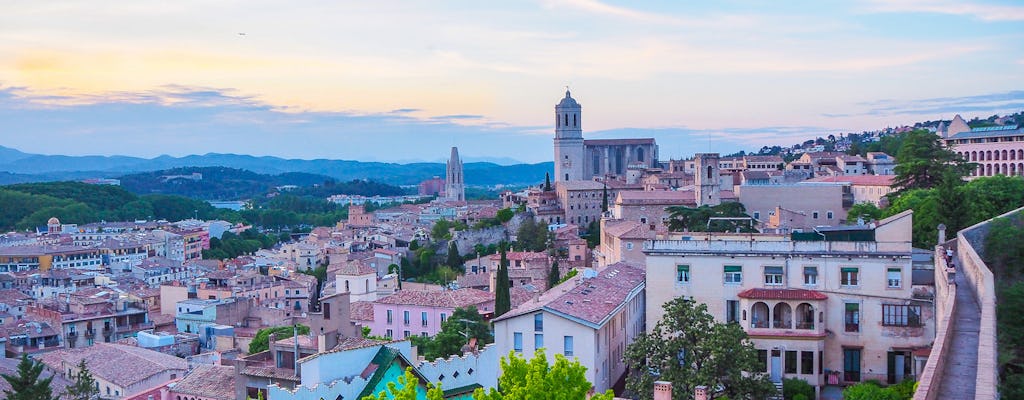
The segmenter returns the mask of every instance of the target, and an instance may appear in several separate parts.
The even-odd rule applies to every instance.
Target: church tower
[[[450,158],[447,164],[446,170],[445,193],[445,200],[450,201],[465,201],[465,188],[463,172],[463,165],[458,153],[457,147],[452,147]]]
[[[581,125],[581,106],[571,96],[567,89],[564,97],[555,107],[555,119],[554,158],[555,182],[584,180],[583,171],[584,143]]]
[[[698,207],[703,205],[714,206],[720,204],[720,193],[721,185],[719,165],[719,153],[697,153],[695,156],[695,199]]]

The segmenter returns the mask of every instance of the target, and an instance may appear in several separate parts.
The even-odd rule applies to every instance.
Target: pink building
[[[456,308],[462,308],[473,306],[486,318],[493,314],[495,298],[494,294],[476,289],[467,288],[455,290],[427,291],[404,290],[373,302],[373,322],[368,325],[373,335],[394,338],[406,338],[413,335],[432,336],[440,331],[442,322],[452,315]]]
[[[958,114],[948,126],[941,125],[938,132],[948,146],[967,161],[977,164],[977,169],[972,172],[972,176],[992,176],[996,175],[1017,176],[1024,175],[1024,127],[1017,125],[1011,125],[973,128],[969,127]]]

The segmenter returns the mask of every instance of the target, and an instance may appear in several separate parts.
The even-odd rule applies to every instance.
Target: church
[[[612,176],[621,178],[626,175],[628,167],[657,168],[658,148],[654,138],[611,139],[598,139],[584,140],[582,133],[582,124],[581,105],[571,97],[571,93],[567,90],[564,97],[555,107],[554,165],[556,182],[585,181]]]

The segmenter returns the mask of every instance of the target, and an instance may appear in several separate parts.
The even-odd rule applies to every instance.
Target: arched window
[[[1017,151],[1018,153],[1018,157],[1016,158],[1024,160],[1024,149],[1023,149]]]
[[[564,121],[565,126],[567,126],[569,125],[568,120],[569,115],[567,114],[565,114],[564,117],[565,123]]]
[[[773,312],[773,327],[779,329],[792,329],[792,308],[786,303],[779,303],[775,305]]]
[[[970,160],[973,161],[977,161],[977,152],[972,150]]]
[[[709,165],[708,167],[707,165],[707,177],[708,179],[712,179],[713,167]]]
[[[1016,151],[1012,150],[1010,150],[1009,153],[1009,159],[1012,160],[1016,160]]]
[[[986,171],[985,176],[992,176],[992,166],[991,164],[987,164],[986,167]]]
[[[364,289],[366,293],[369,293],[369,280],[367,279],[368,280],[364,280]]]
[[[797,316],[796,329],[803,329],[814,330],[814,307],[807,303],[802,303],[797,307],[797,311],[796,316]]]
[[[1002,158],[1003,160],[1007,160],[1007,150],[1002,150]]]
[[[992,160],[992,152],[990,151],[986,151],[986,160]]]
[[[346,292],[350,292],[350,283],[347,279],[345,282],[345,290]]]
[[[576,127],[577,125],[577,115],[575,114],[573,114],[573,126]]]
[[[751,315],[751,328],[768,328],[770,316],[768,307],[766,303],[762,302],[757,302],[752,306]]]

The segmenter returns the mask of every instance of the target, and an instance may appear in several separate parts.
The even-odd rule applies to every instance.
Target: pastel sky
[[[767,1],[600,1],[596,0],[480,1],[131,1],[46,1],[5,1],[0,14],[0,145],[44,154],[120,154],[146,157],[220,152],[289,157],[396,161],[443,159],[454,144],[466,158],[500,158],[534,162],[551,160],[552,110],[568,85],[582,106],[586,137],[656,137],[662,158],[688,156],[697,151],[755,150],[763,145],[786,145],[808,138],[962,115],[969,117],[1024,110],[1024,5],[1018,1],[967,0]]]

